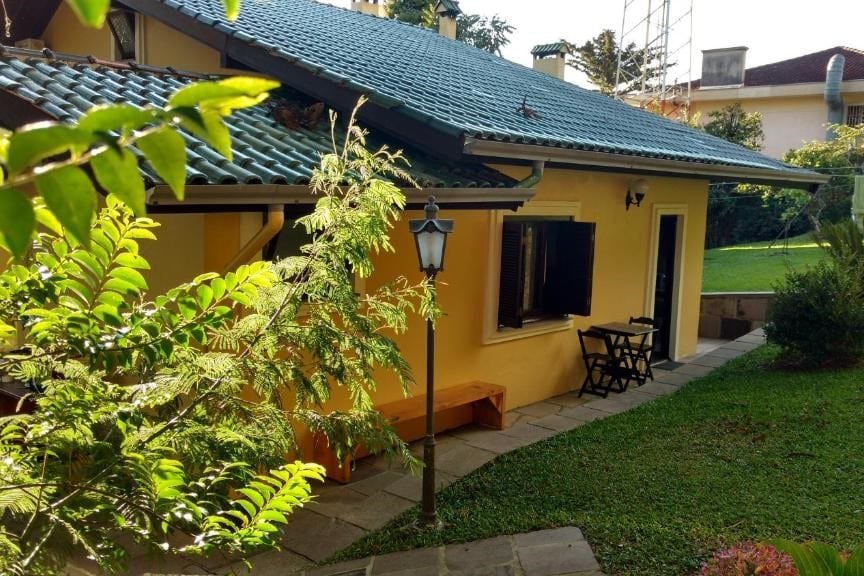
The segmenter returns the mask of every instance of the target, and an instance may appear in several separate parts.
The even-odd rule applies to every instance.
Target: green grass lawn
[[[695,573],[703,559],[718,547],[745,539],[785,538],[828,542],[847,548],[864,542],[864,370],[812,373],[783,373],[770,369],[776,350],[765,346],[671,395],[623,414],[589,424],[527,448],[506,454],[442,491],[437,502],[444,529],[438,534],[419,534],[405,528],[418,514],[415,508],[339,555],[342,559],[446,543],[454,543],[573,524],[583,530],[608,575],[681,576]]]
[[[781,281],[790,267],[799,270],[803,270],[824,258],[824,252],[812,239],[809,234],[789,239],[788,250],[784,249],[782,240],[769,249],[769,242],[764,242],[706,250],[703,277],[703,292],[770,291],[774,289],[775,284]]]

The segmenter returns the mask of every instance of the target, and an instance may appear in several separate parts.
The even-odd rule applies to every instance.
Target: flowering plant
[[[744,542],[731,547],[717,551],[708,562],[704,564],[700,572],[700,576],[799,576],[799,572],[794,565],[792,557],[767,544]]]

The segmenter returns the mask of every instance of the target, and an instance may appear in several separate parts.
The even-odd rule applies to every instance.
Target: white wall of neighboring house
[[[746,111],[761,113],[765,138],[762,152],[776,158],[780,158],[791,149],[799,148],[803,143],[815,140],[825,140],[827,117],[827,106],[824,100],[824,83],[779,86],[703,89],[694,91],[690,112],[700,114],[700,124],[709,121],[709,113],[739,101]],[[844,83],[842,92],[845,106],[864,104],[864,81],[852,81]]]

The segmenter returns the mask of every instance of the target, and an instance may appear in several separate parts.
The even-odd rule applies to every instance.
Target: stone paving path
[[[312,567],[364,536],[368,532],[379,528],[420,501],[421,481],[405,472],[396,464],[379,457],[361,460],[352,475],[353,482],[343,486],[329,482],[317,491],[318,500],[293,515],[282,542],[283,551],[268,552],[253,558],[255,576],[298,574],[310,576],[338,575],[351,576],[386,574],[393,576],[416,576],[453,574],[548,576],[600,574],[592,553],[577,528],[570,528],[497,538],[463,545],[413,551],[318,568]],[[605,398],[590,396],[579,398],[575,391],[508,412],[504,431],[497,431],[474,427],[462,428],[438,435],[436,475],[439,489],[470,473],[500,455],[596,420],[620,413],[664,395],[670,394],[691,380],[706,375],[723,364],[765,343],[764,332],[760,329],[699,356],[690,359],[674,370],[654,369],[654,381]],[[148,567],[151,572],[216,573],[244,572],[242,566],[212,559],[206,563]],[[475,560],[490,562],[484,569],[469,564]],[[418,442],[411,447],[419,455],[423,445]]]
[[[504,536],[462,544],[414,550],[362,559],[337,565],[326,566],[306,571],[305,576],[375,576],[379,575],[398,576],[547,576],[551,574],[573,576],[600,576],[599,566],[589,546],[578,528],[566,527],[509,536]]]

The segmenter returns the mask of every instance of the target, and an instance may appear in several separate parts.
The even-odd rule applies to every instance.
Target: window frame
[[[503,223],[506,216],[529,219],[533,217],[581,221],[581,202],[551,201],[532,201],[516,212],[505,210],[492,211],[489,220],[489,232],[486,289],[482,342],[484,346],[551,333],[572,330],[575,325],[573,317],[569,317],[539,319],[525,325],[521,328],[499,328],[498,321],[501,255]]]
[[[109,31],[110,43],[110,56],[113,61],[124,62],[133,61],[140,64],[145,64],[145,59],[143,53],[144,24],[141,14],[133,10],[125,8],[112,7],[109,13],[106,17],[106,25]],[[134,36],[134,53],[131,58],[124,55],[115,32],[111,18],[115,13],[123,13],[131,17],[131,31]]]
[[[844,124],[847,126],[857,126],[864,123],[864,102],[857,102],[853,103],[849,103],[845,105]],[[859,124],[850,124],[850,111],[854,108],[860,109],[858,111],[860,120]]]
[[[549,258],[547,250],[547,236],[549,232],[544,226],[538,226],[532,231],[531,248],[533,252],[531,268],[529,275],[527,258],[523,263],[525,267],[522,281],[523,285],[523,302],[521,306],[523,326],[550,320],[559,320],[565,315],[544,312],[544,299],[548,296],[541,291],[543,275],[539,272],[545,272],[545,265],[541,264]],[[543,222],[577,222],[575,218],[571,216],[544,215],[534,216],[518,214],[514,216],[504,215],[504,222],[523,222],[527,225],[536,225]],[[526,299],[524,295],[526,291],[530,294],[531,307],[526,309]],[[499,305],[500,303],[500,279],[499,281]],[[499,312],[499,332],[501,329]]]

